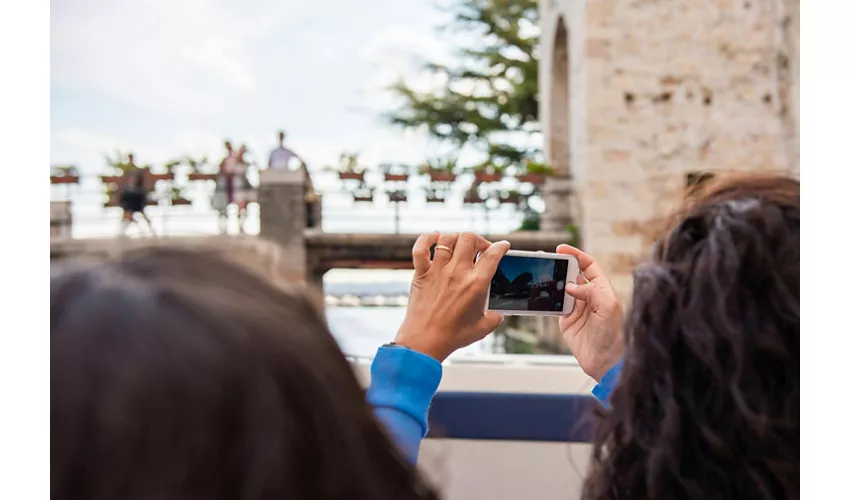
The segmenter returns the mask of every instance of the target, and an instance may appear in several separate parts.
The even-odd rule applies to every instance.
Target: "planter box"
[[[405,194],[390,194],[389,197],[389,201],[392,202],[406,202],[407,200],[407,195]]]
[[[364,173],[360,172],[338,172],[339,179],[344,180],[355,180],[364,181]]]
[[[107,176],[102,176],[100,177],[101,181],[105,184],[116,184],[120,183],[123,176],[119,175],[109,175]]]
[[[120,200],[118,199],[110,199],[109,201],[105,202],[103,206],[108,208],[109,207],[120,207]],[[145,206],[157,206],[158,202],[154,200],[147,200],[145,204]]]
[[[172,173],[165,173],[163,174],[151,174],[147,177],[153,182],[154,182],[162,180],[174,180],[174,174]]]
[[[214,173],[201,173],[196,172],[188,174],[188,179],[191,181],[213,181],[217,180],[218,174]]]
[[[355,202],[371,202],[373,201],[373,197],[372,195],[364,196],[360,196],[354,195],[353,198]]]
[[[51,184],[75,184],[79,182],[79,176],[66,176],[51,176]]]
[[[172,199],[170,203],[172,206],[183,205],[191,205],[192,202],[190,200],[183,198],[178,198],[176,199]]]
[[[518,204],[520,201],[520,196],[516,194],[512,195],[510,195],[504,196],[500,198],[500,203],[505,204]]]
[[[432,195],[426,195],[426,202],[429,203],[441,203],[445,202],[445,198],[440,197]]]
[[[409,176],[407,175],[409,174],[393,174],[385,173],[384,176],[384,180],[387,181],[407,181]]]
[[[456,176],[453,172],[449,172],[431,171],[429,173],[431,181],[438,182],[453,182],[456,180]]]
[[[517,175],[516,178],[520,182],[530,183],[536,185],[544,185],[546,178],[546,176],[542,174],[525,174],[521,175]]]
[[[503,174],[499,172],[494,173],[490,173],[479,171],[474,172],[476,182],[497,182],[501,180],[503,176]]]
[[[484,200],[478,196],[476,195],[472,196],[468,195],[464,197],[464,203],[469,204],[480,204],[484,202]]]

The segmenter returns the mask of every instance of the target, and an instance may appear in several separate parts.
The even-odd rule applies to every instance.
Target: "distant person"
[[[230,141],[226,140],[224,143],[226,154],[219,164],[219,169],[212,201],[212,207],[219,213],[219,229],[222,234],[227,233],[228,219],[228,208],[234,201],[235,194],[234,177],[238,160],[237,153],[234,149]]]
[[[429,500],[437,497],[382,429],[365,400],[363,389],[326,325],[320,304],[300,289],[274,279],[266,267],[237,260],[237,248],[203,249],[157,248],[125,254],[117,261],[51,264],[50,331],[50,499],[55,500],[97,499],[314,500]]]
[[[121,179],[119,202],[122,209],[122,216],[120,232],[120,236],[125,236],[130,224],[133,223],[139,224],[135,217],[138,215],[145,221],[149,234],[153,236],[155,234],[150,220],[145,213],[146,206],[149,194],[149,190],[146,182],[148,175],[147,169],[140,169],[135,165],[133,154],[129,154],[127,158],[127,165],[124,174]]]
[[[708,185],[686,202],[666,233],[656,242],[649,261],[636,269],[631,309],[626,317],[609,279],[590,255],[564,244],[556,252],[576,256],[583,277],[565,290],[576,299],[575,311],[559,320],[562,334],[582,369],[599,383],[592,392],[607,408],[598,424],[592,459],[582,492],[583,500],[645,499],[800,499],[800,182],[795,179],[771,175],[752,175]],[[373,362],[369,399],[410,459],[415,461],[427,427],[427,411],[442,374],[441,362],[458,349],[484,338],[501,322],[502,316],[485,310],[488,286],[508,244],[490,244],[475,235],[422,235],[413,248],[414,277],[407,313],[393,344],[380,348]],[[433,261],[429,259],[429,246],[437,243]],[[474,253],[484,250],[482,258],[473,266]]]
[[[297,159],[300,165],[304,165],[305,163],[296,153],[284,145],[285,133],[286,132],[280,131],[278,135],[279,139],[279,146],[271,152],[269,156],[268,169],[293,169],[292,164],[292,160]]]
[[[247,145],[243,144],[236,153],[236,160],[234,170],[234,200],[237,206],[237,215],[239,223],[239,229],[240,233],[244,233],[244,222],[247,216],[247,210],[248,204],[256,200],[256,192],[247,175],[250,165],[245,156],[248,151]]]
[[[280,145],[269,154],[268,169],[289,169],[291,170],[300,169],[303,174],[304,178],[305,211],[307,219],[306,223],[308,228],[313,228],[316,224],[315,212],[318,208],[319,199],[314,187],[305,161],[290,149],[284,145],[285,131],[280,131],[278,136]],[[293,168],[293,159],[298,160],[298,166]]]

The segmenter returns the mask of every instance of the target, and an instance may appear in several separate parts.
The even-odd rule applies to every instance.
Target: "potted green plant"
[[[516,205],[520,203],[521,199],[521,194],[515,190],[511,190],[506,193],[500,196],[500,203],[505,204],[512,204]]]
[[[541,185],[545,183],[546,177],[554,175],[554,169],[546,163],[529,161],[525,164],[523,173],[516,175],[517,180],[520,182],[530,183],[536,185]]]
[[[131,168],[129,163],[125,160],[128,155],[116,150],[114,158],[107,155],[105,156],[105,160],[113,175],[105,175],[101,176],[101,181],[105,184],[119,184],[122,178]]]
[[[354,202],[372,202],[374,197],[374,189],[367,187],[364,185],[357,189],[352,193]]]
[[[467,191],[464,196],[464,204],[479,204],[484,203],[485,200],[480,196],[477,183],[472,185]]]
[[[498,166],[488,161],[474,167],[473,171],[476,183],[495,182],[502,181],[504,167]]]
[[[191,201],[185,198],[183,194],[183,188],[176,186],[172,186],[169,195],[169,200],[171,205],[191,205]]]
[[[445,160],[437,159],[431,160],[425,165],[423,165],[422,171],[428,174],[432,182],[454,182],[456,179],[456,175],[455,171],[457,166],[457,158],[451,157]]]
[[[339,164],[334,168],[338,171],[338,175],[341,180],[352,180],[363,181],[365,177],[363,166],[358,163],[358,154],[348,154],[344,153],[340,155]]]
[[[70,165],[62,165],[60,166],[53,166],[51,174],[51,184],[75,184],[79,182],[79,174],[76,166]]]
[[[407,181],[409,177],[409,166],[403,165],[384,164],[379,167],[383,170],[384,180],[390,182],[400,182]]]
[[[388,197],[390,202],[398,203],[399,202],[407,202],[407,193],[403,190],[394,190],[392,191],[388,191]]]
[[[426,203],[441,203],[445,202],[445,198],[443,194],[442,190],[434,187],[426,188]]]
[[[219,175],[215,172],[210,172],[204,167],[209,164],[206,156],[196,159],[188,156],[182,161],[188,166],[190,170],[188,177],[190,181],[215,181]]]

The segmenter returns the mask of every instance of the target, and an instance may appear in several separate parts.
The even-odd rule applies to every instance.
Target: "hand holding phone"
[[[578,263],[575,256],[555,253],[518,251],[510,250],[500,261],[490,284],[488,296],[487,310],[507,315],[540,316],[564,316],[572,313],[576,300],[565,291],[567,283],[575,283],[579,273]]]

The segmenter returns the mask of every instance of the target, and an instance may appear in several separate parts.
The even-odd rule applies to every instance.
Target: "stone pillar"
[[[568,225],[575,224],[577,208],[573,178],[566,176],[548,177],[542,188],[542,195],[545,205],[541,220],[541,231],[554,232],[565,232]]]
[[[258,201],[260,208],[260,237],[280,245],[284,257],[291,269],[290,274],[294,280],[304,282],[310,277],[308,268],[304,232],[306,221],[303,173],[299,171],[281,170],[265,170],[260,172],[260,182],[258,192]]]

